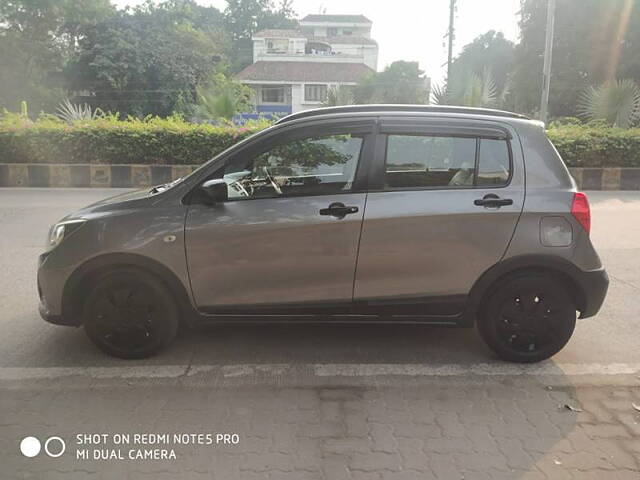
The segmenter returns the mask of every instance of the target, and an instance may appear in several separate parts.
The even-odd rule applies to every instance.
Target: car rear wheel
[[[163,283],[153,275],[134,269],[119,269],[99,277],[91,287],[83,307],[83,322],[88,337],[103,351],[115,357],[130,359],[150,357],[169,344],[177,334],[179,322],[179,313],[177,305],[171,293]]]
[[[569,340],[574,330],[576,321],[576,306],[562,283],[550,275],[531,273],[507,277],[492,289],[480,312],[478,320],[478,329],[481,336],[491,349],[501,358],[508,361],[525,363],[536,362],[549,358],[562,349]]]

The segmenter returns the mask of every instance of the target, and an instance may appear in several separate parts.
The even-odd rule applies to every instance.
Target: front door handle
[[[360,209],[356,206],[346,206],[340,202],[335,202],[330,204],[328,208],[324,208],[319,211],[320,215],[331,216],[338,218],[343,218],[349,214],[357,213]]]
[[[512,199],[504,199],[495,194],[486,194],[482,199],[478,199],[474,200],[474,205],[478,206],[491,207],[498,207],[505,206],[514,204]]]

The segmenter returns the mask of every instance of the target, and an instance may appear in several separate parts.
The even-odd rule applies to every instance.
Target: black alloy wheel
[[[85,328],[88,336],[100,349],[109,354],[121,358],[144,358],[152,355],[170,343],[177,334],[178,326],[178,309],[171,293],[159,279],[145,272],[132,269],[122,269],[107,274],[99,278],[93,285],[85,302],[83,316]]]
[[[549,358],[564,347],[572,335],[576,320],[576,308],[564,285],[553,277],[541,274],[508,277],[493,289],[483,308],[478,321],[479,332],[488,345],[503,359],[516,362],[536,362]]]

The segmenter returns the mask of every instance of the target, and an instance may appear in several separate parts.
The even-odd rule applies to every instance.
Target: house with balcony
[[[354,86],[364,77],[377,69],[378,45],[371,37],[372,22],[362,15],[320,15],[308,15],[299,21],[299,28],[295,30],[272,29],[256,32],[253,36],[253,63],[238,73],[237,78],[254,90],[255,111],[262,114],[283,115],[320,106],[325,101],[329,88]]]

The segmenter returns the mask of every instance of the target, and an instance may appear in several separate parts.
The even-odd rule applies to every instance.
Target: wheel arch
[[[195,316],[195,311],[191,303],[186,287],[176,274],[167,267],[159,262],[143,255],[126,253],[111,253],[97,256],[78,266],[73,272],[65,284],[62,297],[62,316],[73,324],[78,326],[82,325],[81,316],[82,300],[84,299],[93,280],[104,273],[120,268],[131,268],[141,270],[154,276],[164,283],[174,296],[179,308],[181,321],[185,321],[189,325],[193,324]]]
[[[561,257],[550,255],[523,255],[504,260],[485,271],[476,281],[471,289],[463,317],[465,326],[472,326],[475,322],[477,313],[482,309],[483,303],[492,288],[506,277],[515,274],[527,272],[551,275],[563,283],[575,304],[577,310],[582,311],[586,306],[586,294],[579,281],[580,270],[569,261]]]

